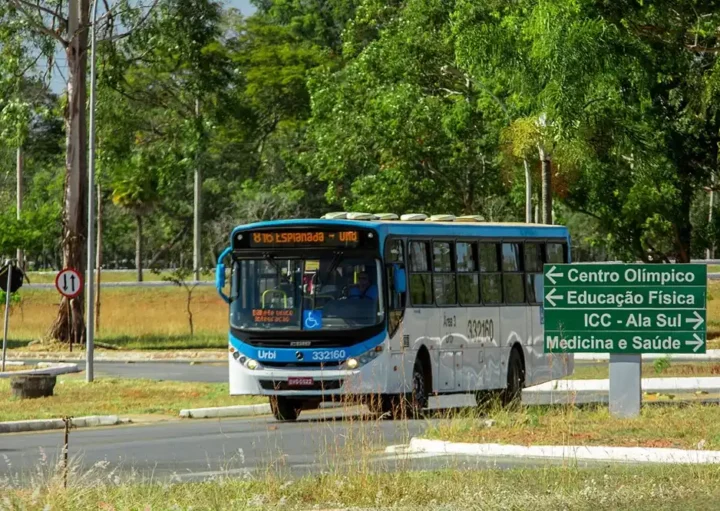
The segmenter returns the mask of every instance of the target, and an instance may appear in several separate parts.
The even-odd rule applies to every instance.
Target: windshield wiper
[[[322,279],[318,278],[318,285],[324,285],[324,281],[331,275],[333,271],[337,268],[344,257],[344,252],[336,252],[328,268],[324,273]],[[312,287],[315,289],[315,286]]]

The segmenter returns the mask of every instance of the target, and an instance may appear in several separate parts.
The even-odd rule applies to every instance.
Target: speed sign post
[[[79,272],[71,268],[65,268],[58,273],[55,280],[55,285],[58,292],[67,298],[72,299],[78,296],[82,292],[83,284],[82,278]]]
[[[83,281],[81,275],[77,270],[70,268],[65,268],[56,274],[55,286],[59,293],[69,300],[68,305],[69,313],[72,314],[72,308],[70,301],[82,293],[83,285]],[[70,339],[70,350],[72,353],[72,346],[73,340],[71,334]]]

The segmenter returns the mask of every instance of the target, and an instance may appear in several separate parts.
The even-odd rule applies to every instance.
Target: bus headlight
[[[374,348],[364,353],[357,357],[349,358],[344,364],[345,369],[355,369],[368,363],[378,357],[382,353],[383,349],[383,345],[379,345]]]
[[[251,370],[254,370],[259,368],[259,363],[256,361],[252,359],[248,359],[246,363],[245,364],[246,367]]]

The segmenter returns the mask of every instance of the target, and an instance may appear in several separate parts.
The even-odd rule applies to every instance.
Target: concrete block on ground
[[[188,409],[181,410],[179,416],[185,418],[209,418],[232,417],[242,417],[249,416],[266,415],[271,413],[270,404],[266,404],[248,405],[243,405],[223,407]]]
[[[0,422],[0,433],[11,433],[48,430],[63,429],[65,426],[63,419],[38,419],[36,420],[29,420]],[[116,416],[112,415],[110,416],[91,416],[72,418],[72,427],[85,427],[114,426],[124,422]]]

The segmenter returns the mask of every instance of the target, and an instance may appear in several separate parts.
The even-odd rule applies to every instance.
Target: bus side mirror
[[[217,263],[216,268],[215,282],[217,290],[222,290],[225,286],[225,265],[222,263]]]
[[[407,286],[405,269],[395,266],[394,270],[393,275],[394,282],[393,283],[395,292],[402,294],[406,292]]]
[[[230,254],[232,249],[228,246],[221,254],[218,258],[216,266],[215,279],[216,290],[220,296],[225,302],[229,304],[231,300],[228,296],[224,294],[223,289],[226,283],[225,274],[225,266],[223,262],[222,262],[224,258]]]

